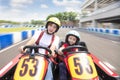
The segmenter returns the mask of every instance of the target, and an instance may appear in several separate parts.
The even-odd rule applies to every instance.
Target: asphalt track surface
[[[93,54],[103,62],[116,72],[120,75],[120,61],[119,63],[120,59],[120,42],[119,40],[120,38],[116,37],[118,38],[112,36],[112,39],[111,36],[107,35],[102,35],[98,33],[99,34],[95,33],[87,32],[83,30],[77,29],[76,28],[77,32],[78,30],[81,36],[81,41],[87,42],[86,43],[86,44],[88,48],[89,52]],[[3,67],[15,57],[20,53],[18,48],[22,45],[24,45],[29,39],[22,41],[11,46],[4,49],[0,50],[0,70]],[[65,35],[70,29],[63,28],[59,30],[57,34],[57,35],[61,38],[59,39],[63,41],[65,37]]]

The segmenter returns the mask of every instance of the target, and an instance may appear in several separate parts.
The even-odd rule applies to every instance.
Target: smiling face
[[[57,29],[57,25],[53,23],[48,23],[48,25],[47,29],[49,34],[53,34]]]
[[[70,45],[74,45],[76,43],[77,39],[75,36],[70,35],[69,37],[68,35],[68,41]]]

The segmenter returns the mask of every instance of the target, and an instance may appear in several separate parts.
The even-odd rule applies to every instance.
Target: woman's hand
[[[24,46],[21,46],[19,49],[19,50],[21,53],[25,53],[27,50],[28,49],[23,50]]]

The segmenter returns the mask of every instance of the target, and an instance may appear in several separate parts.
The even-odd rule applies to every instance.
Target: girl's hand
[[[61,55],[63,55],[63,52],[59,50],[58,49],[58,54]]]

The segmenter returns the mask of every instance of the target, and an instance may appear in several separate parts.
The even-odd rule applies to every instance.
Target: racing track
[[[120,75],[120,63],[119,65],[120,57],[120,42],[113,41],[108,39],[96,36],[92,34],[89,34],[85,32],[79,30],[79,31],[81,35],[81,40],[85,42],[86,42],[89,52],[91,52],[93,54],[106,64],[110,67],[116,72]],[[2,68],[6,64],[12,60],[13,58],[19,54],[18,48],[22,45],[23,45],[29,40],[24,40],[26,41],[23,41],[7,48],[0,51],[0,68]],[[62,41],[63,39],[64,41],[64,35],[67,34],[65,33],[71,29],[67,29],[63,28],[64,29],[59,29],[61,30],[57,33]]]

